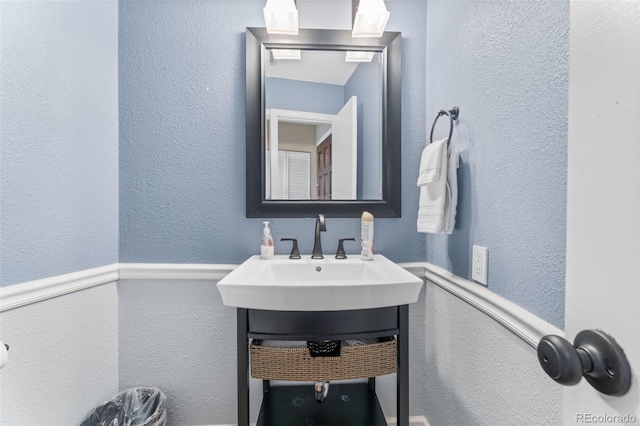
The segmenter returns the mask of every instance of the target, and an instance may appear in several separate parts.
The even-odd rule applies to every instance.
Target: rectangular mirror
[[[247,28],[247,217],[309,217],[321,212],[331,217],[358,217],[364,209],[380,217],[400,217],[400,155],[401,33],[386,33],[380,38],[352,38],[349,30],[300,30],[298,36],[269,35],[264,28]]]
[[[382,200],[382,118],[383,72],[382,53],[372,51],[298,50],[265,49],[265,92],[266,145],[265,168],[266,200]]]

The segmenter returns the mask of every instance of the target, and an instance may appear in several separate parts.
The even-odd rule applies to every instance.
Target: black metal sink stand
[[[409,426],[409,388],[408,317],[408,304],[390,307],[348,311],[324,311],[320,312],[302,311],[272,311],[237,308],[237,412],[238,426],[249,426],[249,339],[292,340],[330,340],[363,339],[397,335],[397,408],[398,426]],[[371,378],[369,382],[369,389],[375,393],[375,379]],[[263,381],[263,392],[269,392],[269,381]]]

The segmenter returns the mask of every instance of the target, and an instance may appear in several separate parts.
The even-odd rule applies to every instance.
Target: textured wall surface
[[[427,383],[426,394],[426,415],[431,426],[464,425],[510,426],[515,425],[562,425],[562,387],[551,380],[540,368],[535,350],[488,316],[428,281],[426,292],[426,335],[425,339],[426,369],[423,376]]]
[[[0,232],[0,284],[8,285],[114,263],[118,261],[118,106],[117,1],[35,2],[2,1],[0,7],[2,16],[1,37],[2,74],[0,78],[0,112],[1,144],[0,148],[2,192],[0,202],[1,227]]]
[[[232,424],[236,422],[236,309],[224,307],[214,281],[141,281],[121,280],[118,284],[120,319],[120,388],[153,384],[167,392],[169,424],[179,425]],[[415,374],[411,380],[411,415],[424,415],[424,397],[428,382],[421,372],[425,371],[424,336],[424,301],[410,307],[410,367]],[[381,377],[377,385],[379,397],[386,415],[395,416],[395,375]],[[261,398],[261,381],[251,380],[252,421],[256,420]],[[419,300],[425,300],[423,291]]]
[[[49,426],[78,425],[90,410],[115,396],[118,391],[118,302],[115,282],[95,287],[0,313],[0,334],[4,342],[10,345],[9,363],[0,371],[0,424],[8,426]]]
[[[469,279],[472,244],[489,247],[488,288],[561,328],[564,320],[568,78],[568,1],[521,2],[508,0],[463,2],[430,0],[428,4],[427,39],[427,113],[428,132],[438,110],[456,105],[460,107],[460,117],[451,142],[460,153],[458,216],[454,233],[450,236],[427,236],[427,260]],[[434,137],[443,137],[449,130],[447,120],[441,119]]]
[[[176,425],[196,425],[233,423],[236,404],[235,385],[236,376],[235,359],[235,309],[223,307],[215,282],[207,281],[136,281],[122,280],[118,283],[120,328],[120,388],[152,384],[159,387],[167,394],[169,422]]]
[[[245,219],[245,26],[264,26],[261,1],[222,1],[121,2],[119,14],[120,36],[120,218],[121,222],[120,261],[127,262],[239,263],[258,251],[262,219]],[[396,261],[425,260],[424,240],[415,231],[418,192],[415,184],[419,154],[424,142],[425,42],[426,3],[422,1],[392,1],[387,5],[392,14],[387,29],[403,33],[403,218],[377,220],[375,233],[377,251]],[[351,25],[351,1],[299,1],[300,27],[348,29]],[[301,252],[312,251],[314,219],[274,219],[271,226],[275,239],[286,236],[299,238]],[[329,219],[322,243],[326,252],[336,252],[338,239],[360,235],[359,219]],[[276,243],[276,253],[288,252],[284,245]]]

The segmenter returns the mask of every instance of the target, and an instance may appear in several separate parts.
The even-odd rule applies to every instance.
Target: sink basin
[[[336,259],[332,257],[323,259],[311,259],[309,255],[297,260],[290,260],[287,255],[276,256],[270,260],[265,260],[256,255],[251,257],[235,269],[217,284],[223,300],[224,305],[243,308],[286,311],[325,311],[367,309],[408,304],[416,302],[423,283],[422,280],[380,254],[375,254],[373,261],[365,261],[356,256],[346,259]]]

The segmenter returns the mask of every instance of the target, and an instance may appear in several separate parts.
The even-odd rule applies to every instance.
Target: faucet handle
[[[336,254],[335,257],[337,259],[346,259],[347,257],[344,248],[344,241],[355,241],[355,238],[346,238],[342,239],[339,239],[338,249]]]
[[[289,259],[301,259],[300,252],[299,253],[298,243],[297,239],[293,238],[281,238],[280,242],[281,241],[292,241],[293,243],[291,252],[289,256]]]

